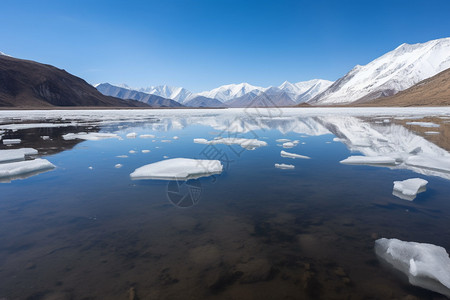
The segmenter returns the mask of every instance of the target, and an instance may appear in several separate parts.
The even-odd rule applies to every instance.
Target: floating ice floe
[[[424,288],[450,297],[450,259],[448,254],[444,248],[432,244],[412,242],[407,242],[396,239],[390,239],[382,238],[375,241],[375,251],[378,257],[398,271],[400,271],[407,276],[410,284]]]
[[[173,139],[176,140],[180,138],[178,136],[174,136]]]
[[[284,163],[280,164],[276,163],[275,166],[276,168],[283,169],[294,169],[295,167],[294,165],[286,164],[282,164]]]
[[[30,160],[0,164],[0,182],[8,182],[15,179],[22,179],[44,172],[55,168],[55,166],[46,159],[33,159],[35,160]]]
[[[413,125],[423,127],[430,128],[434,128],[441,127],[439,126],[441,125],[430,122],[406,122],[407,125]]]
[[[42,136],[40,137],[44,140],[50,140],[50,137],[48,136]]]
[[[31,148],[19,148],[21,149],[1,150],[0,151],[0,163],[3,163],[15,161],[21,161],[25,159],[25,156],[33,155],[37,155],[38,153],[39,152],[35,149]]]
[[[238,145],[248,150],[253,150],[259,147],[263,146],[267,146],[267,142],[258,140],[257,139],[235,138],[219,138],[212,140],[209,141],[205,139],[201,138],[196,138],[195,140],[194,138],[194,143],[207,144],[214,145],[218,144],[233,145]]]
[[[341,161],[340,162],[340,163],[345,164],[366,165],[394,165],[397,163],[396,162],[395,158],[390,157],[386,156],[351,156]]]
[[[411,201],[414,200],[417,194],[422,192],[426,190],[426,186],[428,183],[428,181],[420,178],[412,178],[407,180],[399,181],[394,181],[393,194],[394,195],[402,199]]]
[[[115,168],[120,168],[124,165],[120,164],[117,164],[116,163]]]
[[[152,151],[145,149],[140,152],[144,153],[148,153]]]
[[[282,144],[282,147],[285,148],[294,148],[292,147],[296,146],[296,144],[292,142],[286,142]]]
[[[143,134],[138,137],[142,138],[155,138],[155,135],[149,134]]]
[[[296,159],[294,158],[310,159],[310,157],[297,154],[287,152],[282,150],[280,154],[282,158],[283,157],[290,158]]]
[[[3,139],[3,144],[6,145],[20,144],[21,143],[21,139]]]
[[[283,138],[281,139],[277,139],[276,142],[281,143],[289,142],[292,140]]]
[[[128,158],[128,155],[117,155],[119,156],[115,156],[118,158]]]
[[[130,139],[135,138],[137,137],[137,133],[136,132],[133,132],[126,134],[126,137]]]
[[[336,137],[332,139],[334,140],[332,141],[337,142],[341,142],[342,140],[340,138]]]
[[[192,179],[209,176],[216,174],[221,174],[223,167],[219,160],[205,160],[181,158],[173,158],[146,165],[136,169],[133,173],[130,174],[131,179],[148,179],[171,180],[183,180]]]
[[[93,167],[91,166],[88,167],[89,170],[93,170]]]
[[[137,152],[134,150],[130,150],[129,153],[131,154],[135,154]]]
[[[113,138],[118,138],[120,137],[116,134],[110,133],[104,133],[92,132],[88,133],[84,132],[81,132],[77,133],[70,133],[63,135],[63,139],[66,140],[71,140],[78,139],[94,141],[95,140],[99,140]]]

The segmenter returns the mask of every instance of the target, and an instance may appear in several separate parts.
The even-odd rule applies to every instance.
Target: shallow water
[[[5,131],[2,138],[21,138],[21,144],[8,147],[1,144],[0,149],[31,147],[39,149],[39,155],[56,165],[56,169],[23,179],[0,184],[0,299],[132,299],[197,299],[446,299],[440,295],[411,285],[404,279],[380,264],[374,252],[374,241],[382,237],[435,244],[450,250],[450,201],[450,173],[415,167],[386,167],[343,165],[338,162],[351,155],[410,151],[419,146],[429,155],[447,159],[450,109],[359,110],[305,109],[251,111],[233,110],[90,111],[0,112],[0,130]],[[130,180],[129,174],[140,166],[165,159],[178,157],[221,160],[224,166],[222,174],[183,182],[152,180]],[[427,189],[411,202],[392,196],[393,181],[419,177],[429,181]],[[254,150],[246,150],[239,146],[195,144],[193,138],[213,139],[219,137],[255,138],[269,144]],[[95,141],[63,140],[62,135],[81,131],[117,133],[122,139],[107,139]],[[295,147],[285,150],[277,140],[282,138],[300,141]],[[312,157],[308,159],[281,158],[281,150]],[[440,126],[431,128],[405,124],[409,122],[433,122]],[[274,168],[275,163],[293,164],[296,169],[286,170]],[[135,139],[125,138],[130,131],[139,134]],[[155,138],[139,138],[140,134],[154,134]],[[177,198],[189,195],[179,204]],[[43,124],[61,124],[51,128]]]

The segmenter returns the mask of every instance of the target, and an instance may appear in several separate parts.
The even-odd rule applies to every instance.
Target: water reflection
[[[204,113],[200,112],[179,112],[163,113],[156,116],[146,116],[145,114],[131,115],[129,120],[124,116],[113,118],[104,117],[88,114],[81,114],[77,124],[75,114],[70,118],[46,119],[44,123],[41,118],[33,122],[26,116],[27,123],[19,123],[19,117],[14,118],[14,123],[8,123],[12,118],[0,119],[0,128],[3,132],[3,139],[17,138],[22,139],[22,143],[13,147],[30,147],[38,149],[40,155],[48,155],[70,149],[81,141],[62,139],[63,134],[82,132],[120,132],[124,130],[137,127],[141,130],[147,130],[159,132],[166,132],[200,125],[210,127],[219,132],[219,136],[224,136],[223,131],[236,138],[236,134],[249,135],[253,138],[260,138],[263,133],[274,129],[284,135],[292,133],[310,136],[318,136],[332,133],[353,152],[357,152],[369,157],[386,156],[395,158],[396,165],[390,167],[396,169],[408,169],[420,174],[438,176],[450,180],[450,153],[429,140],[424,130],[425,139],[407,126],[427,122],[412,122],[407,120],[418,120],[418,117],[403,118],[397,117],[397,121],[401,120],[403,124],[397,124],[390,121],[389,116],[376,117],[369,119],[365,117],[332,115],[300,116],[291,113],[287,114],[281,110],[274,114],[262,113],[259,109],[256,114],[244,110],[231,113],[227,110],[217,110],[213,113],[209,110]],[[436,125],[436,129],[446,130],[446,125],[442,126]],[[440,137],[433,134],[432,140]],[[440,117],[441,122],[447,120]]]

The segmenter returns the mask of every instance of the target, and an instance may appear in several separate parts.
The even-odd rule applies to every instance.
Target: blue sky
[[[224,84],[246,82],[260,86],[279,85],[285,80],[295,82],[318,78],[334,80],[344,75],[356,64],[364,64],[404,43],[416,43],[450,36],[450,1],[379,0],[337,1],[238,1],[226,0],[172,1],[168,0],[154,1],[45,1],[2,0],[0,11],[0,50],[15,57],[29,59],[54,65],[80,77],[91,83],[105,82],[126,83],[134,87],[164,84],[185,87],[195,92],[211,89]]]

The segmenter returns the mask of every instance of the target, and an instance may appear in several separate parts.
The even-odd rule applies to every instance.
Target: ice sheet
[[[375,241],[375,252],[380,259],[390,265],[395,269],[400,271],[407,276],[411,284],[417,286],[437,292],[450,297],[450,259],[448,254],[444,248],[432,244],[412,242],[407,242],[396,239],[389,239],[383,238]]]
[[[92,140],[90,141],[99,140],[113,138],[118,138],[120,137],[116,134],[110,133],[99,133],[93,132],[89,133],[83,132],[79,132],[81,133],[70,133],[63,135],[63,139],[66,140],[82,139],[85,140]]]
[[[208,144],[214,145],[218,144],[233,145],[238,145],[248,150],[253,150],[255,149],[263,146],[267,146],[267,142],[258,140],[257,139],[237,138],[220,138],[212,140],[208,140],[201,138],[195,138],[193,143]]]
[[[25,156],[33,155],[37,155],[38,153],[39,152],[35,149],[31,148],[19,148],[21,149],[0,150],[0,163],[10,162],[15,161],[20,161],[25,159]]]
[[[133,173],[130,174],[131,179],[148,179],[171,180],[184,180],[197,178],[210,176],[216,174],[221,174],[223,167],[220,161],[216,160],[205,160],[182,158],[173,158],[149,164],[136,169]]]
[[[426,186],[428,183],[428,181],[420,178],[412,178],[407,180],[399,181],[394,181],[393,194],[394,195],[402,199],[411,201],[414,200],[417,194],[422,192],[426,190]]]
[[[345,164],[351,164],[372,165],[379,165],[377,164],[386,165],[395,165],[396,161],[394,158],[385,156],[370,156],[372,157],[366,156],[352,156],[340,161],[340,163]]]
[[[32,175],[55,168],[55,166],[46,159],[36,159],[34,160],[30,160],[0,164],[0,180],[3,182],[8,182],[11,180],[29,177],[28,175]]]
[[[296,167],[293,165],[281,163],[281,164],[276,163],[275,166],[275,168],[284,169],[293,169]]]
[[[21,143],[21,139],[3,139],[3,144],[6,145],[20,144]]]
[[[290,153],[282,150],[280,154],[282,158],[283,157],[290,158],[296,159],[294,158],[310,159],[310,157],[306,156],[293,153]]]

